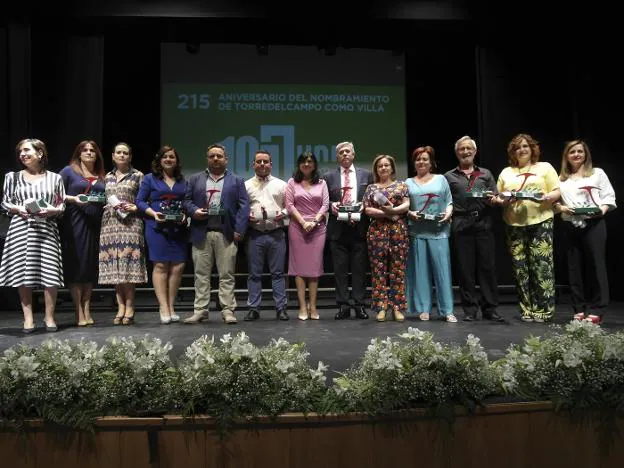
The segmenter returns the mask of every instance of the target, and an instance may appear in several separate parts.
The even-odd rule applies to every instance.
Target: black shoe
[[[276,313],[276,317],[277,319],[286,321],[289,320],[289,317],[286,309],[284,308],[280,309],[277,309]]]
[[[357,319],[368,319],[369,317],[365,310],[363,306],[355,306],[354,311],[355,309],[355,315]]]
[[[483,319],[485,320],[489,320],[494,322],[498,322],[502,323],[507,321],[495,311],[492,312],[483,314]]]
[[[334,319],[339,320],[349,319],[350,317],[350,306],[346,305],[341,305],[339,310],[336,314]]]
[[[466,314],[463,319],[463,321],[471,322],[472,321],[476,321],[477,319],[476,315],[474,314]]]
[[[251,308],[253,309],[249,309],[248,313],[245,315],[244,320],[245,321],[254,321],[260,318],[260,314],[259,314],[258,310]]]

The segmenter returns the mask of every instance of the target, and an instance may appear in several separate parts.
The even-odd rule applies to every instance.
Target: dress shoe
[[[472,321],[476,321],[477,319],[476,315],[474,314],[466,314],[463,319],[463,321],[471,322]]]
[[[341,305],[339,311],[336,313],[335,318],[337,320],[342,320],[349,319],[350,317],[350,306],[346,305]]]
[[[483,315],[483,319],[485,320],[489,320],[495,322],[505,322],[506,320],[495,311],[494,311],[490,313],[484,313]]]
[[[277,319],[286,321],[289,320],[289,317],[286,309],[284,308],[280,308],[282,309],[277,309],[276,313],[276,317]]]
[[[260,314],[259,314],[258,310],[251,308],[245,316],[244,319],[244,321],[254,321],[260,318]]]
[[[355,306],[354,311],[355,309],[355,317],[358,319],[368,319],[369,317],[365,310],[363,306]]]
[[[227,324],[236,324],[237,320],[234,314],[231,310],[223,310],[222,315],[223,321]]]
[[[207,313],[203,312],[194,312],[193,315],[183,320],[184,323],[189,324],[195,324],[208,319]]]

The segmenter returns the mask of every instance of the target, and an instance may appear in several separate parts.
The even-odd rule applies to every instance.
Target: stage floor
[[[455,313],[460,322],[453,324],[438,320],[423,322],[415,316],[410,316],[402,323],[391,321],[377,323],[372,316],[369,320],[335,320],[336,307],[331,293],[324,293],[319,301],[320,321],[301,321],[297,319],[297,308],[294,293],[290,295],[289,308],[290,321],[277,321],[270,301],[263,302],[260,320],[246,323],[243,318],[247,311],[243,296],[239,300],[240,309],[236,312],[239,323],[231,326],[223,323],[219,312],[210,310],[209,320],[196,325],[179,324],[161,325],[153,293],[137,296],[137,308],[134,325],[128,326],[113,326],[112,321],[115,313],[110,295],[103,295],[93,304],[95,325],[88,327],[76,327],[71,301],[60,301],[56,316],[59,329],[56,333],[47,333],[43,325],[43,316],[41,312],[35,315],[37,329],[33,334],[25,335],[21,332],[23,318],[20,310],[0,310],[0,351],[21,343],[36,346],[49,338],[76,340],[84,339],[93,340],[101,344],[110,336],[139,336],[150,335],[172,344],[171,358],[176,360],[194,340],[203,335],[219,337],[227,333],[245,332],[254,344],[263,345],[280,336],[290,342],[305,342],[310,355],[309,360],[314,366],[319,360],[330,366],[331,371],[341,372],[347,369],[363,355],[371,339],[398,335],[411,326],[432,332],[436,340],[446,343],[463,343],[469,333],[479,337],[490,358],[497,359],[503,356],[507,347],[513,343],[520,343],[530,335],[544,335],[554,324],[563,325],[572,318],[571,306],[560,298],[554,320],[551,324],[524,323],[520,321],[517,304],[512,300],[502,298],[499,313],[506,318],[506,323],[493,323],[488,321],[462,322],[463,312],[456,302]],[[610,330],[624,330],[624,303],[611,303],[603,328]],[[179,315],[184,318],[191,314],[192,303],[184,300],[178,308]],[[4,305],[0,309],[8,309],[3,300]]]

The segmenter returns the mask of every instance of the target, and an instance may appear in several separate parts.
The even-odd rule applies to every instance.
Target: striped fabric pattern
[[[59,231],[56,218],[24,219],[18,215],[14,215],[11,220],[0,265],[0,285],[12,287],[24,286],[63,287],[62,257]],[[46,171],[43,177],[31,182],[26,182],[21,171],[5,174],[2,206],[7,210],[13,207],[20,207],[30,200],[44,199],[51,205],[64,209],[65,190],[60,175],[54,172]]]

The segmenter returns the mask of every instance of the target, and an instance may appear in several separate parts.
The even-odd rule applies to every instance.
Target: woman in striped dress
[[[46,146],[42,141],[35,139],[26,139],[19,142],[16,147],[16,154],[24,170],[7,173],[5,177],[2,205],[12,217],[0,266],[0,286],[18,287],[24,318],[23,333],[30,333],[35,329],[32,306],[32,287],[44,287],[45,315],[44,321],[47,331],[57,331],[54,315],[57,293],[57,288],[64,286],[61,248],[57,217],[63,213],[65,192],[63,183],[59,174],[46,170],[48,159]]]
[[[125,143],[119,143],[115,145],[112,157],[115,168],[105,176],[105,190],[107,201],[102,219],[99,255],[99,283],[115,285],[118,310],[113,322],[116,325],[128,325],[134,322],[134,305],[135,285],[148,282],[145,262],[144,223],[135,201],[140,186],[143,179],[143,173],[131,167],[132,154],[130,146]]]

